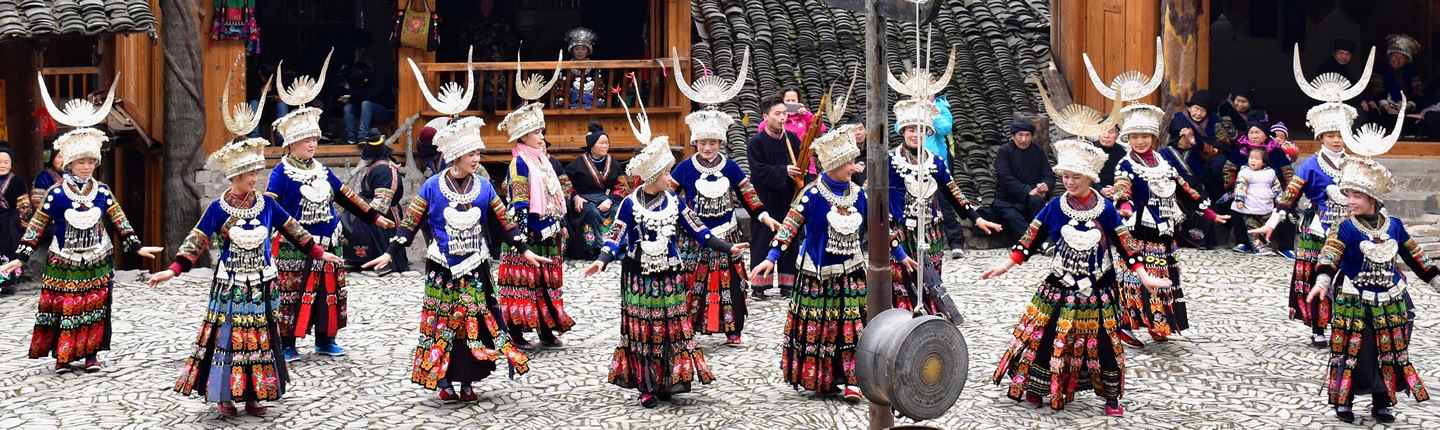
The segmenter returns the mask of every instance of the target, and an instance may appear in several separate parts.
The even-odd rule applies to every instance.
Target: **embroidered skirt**
[[[1307,303],[1305,299],[1312,287],[1316,276],[1314,269],[1317,260],[1326,238],[1322,236],[1308,233],[1302,226],[1295,249],[1296,256],[1289,295],[1289,318],[1298,320],[1311,327],[1313,332],[1317,334],[1324,332],[1331,317],[1330,297],[1323,295],[1313,303]],[[1308,225],[1316,214],[1311,213],[1307,215],[1304,225]]]
[[[187,395],[196,390],[208,402],[277,400],[284,394],[289,378],[287,365],[281,357],[279,298],[273,289],[273,280],[245,282],[216,279],[212,283],[205,316],[190,355],[173,390]]]
[[[748,272],[741,258],[707,248],[688,238],[682,242],[681,257],[685,262],[684,284],[692,286],[689,296],[689,308],[696,332],[703,334],[740,334],[743,330],[746,317],[748,313],[744,274]],[[739,243],[741,239],[738,231],[731,231],[725,239],[729,243]]]
[[[51,253],[41,276],[41,290],[29,354],[30,358],[54,357],[59,362],[67,363],[81,360],[100,351],[109,350],[112,328],[110,323],[113,285],[112,255],[108,253],[90,263],[72,261]]]
[[[647,275],[640,274],[640,261],[626,257],[622,263],[621,286],[621,340],[612,357],[608,382],[626,389],[637,389],[643,393],[681,393],[690,391],[691,382],[697,380],[708,385],[715,378],[693,336],[693,329],[686,298],[688,291],[683,281],[684,276],[679,270]]]
[[[944,233],[937,218],[932,217],[926,228],[926,251],[923,255],[917,252],[914,230],[892,221],[891,226],[901,246],[909,256],[924,264],[926,276],[938,276],[942,271],[946,241]],[[893,294],[893,307],[909,310],[915,309],[914,300],[916,296],[917,278],[914,273],[909,272],[899,262],[891,261],[891,267]],[[933,297],[925,296],[926,308],[933,313],[938,310]]]
[[[1151,276],[1171,280],[1172,286],[1152,291],[1141,284],[1139,277],[1127,268],[1119,267],[1123,263],[1117,262],[1117,269],[1121,269],[1121,280],[1124,311],[1121,316],[1122,327],[1134,329],[1145,327],[1162,336],[1177,334],[1188,328],[1188,320],[1176,250],[1176,243],[1172,236],[1161,234],[1153,228],[1141,225],[1134,228],[1132,235],[1140,249],[1145,269]]]
[[[826,394],[836,391],[836,385],[853,385],[857,383],[855,372],[855,350],[864,325],[866,314],[866,293],[864,270],[856,270],[848,274],[822,279],[806,272],[798,276],[784,330],[781,366],[784,380],[794,386]]]
[[[1119,399],[1123,394],[1124,372],[1124,355],[1117,333],[1119,321],[1116,280],[1114,271],[1107,271],[1096,283],[1091,295],[1083,296],[1072,286],[1066,286],[1053,274],[1044,280],[1015,329],[1010,344],[993,376],[993,383],[1010,385],[1006,396],[1021,401],[1026,393],[1049,398],[1052,409],[1060,409],[1073,400],[1078,389],[1090,389],[1104,399]]]
[[[528,372],[528,358],[513,345],[501,322],[490,279],[489,263],[483,264],[469,273],[457,277],[443,265],[427,259],[424,283],[425,296],[422,302],[419,343],[414,352],[411,381],[430,389],[436,389],[442,380],[452,383],[468,383],[485,379],[496,369],[498,360],[503,356],[518,374]]]
[[[1411,330],[1410,294],[1405,293],[1402,297],[1381,303],[1368,303],[1355,294],[1340,294],[1335,297],[1331,324],[1330,345],[1331,357],[1328,367],[1326,380],[1331,405],[1350,406],[1355,396],[1367,394],[1388,396],[1389,404],[1397,403],[1397,392],[1408,390],[1418,402],[1427,400],[1429,396],[1407,353]]]
[[[561,256],[561,244],[558,235],[541,241],[532,233],[529,250],[540,256],[552,259],[550,264],[529,265],[522,254],[507,244],[502,246],[501,262],[498,269],[499,303],[506,325],[512,328],[552,330],[563,334],[574,325],[573,319],[566,313],[562,296],[563,274],[563,264]]]
[[[305,337],[311,330],[318,335],[330,338],[336,337],[338,330],[347,326],[347,296],[344,266],[310,258],[293,244],[286,240],[280,240],[277,235],[278,247],[276,265],[279,271],[277,278],[281,313],[281,337]],[[346,246],[342,238],[340,246],[327,246],[326,251],[339,255]]]

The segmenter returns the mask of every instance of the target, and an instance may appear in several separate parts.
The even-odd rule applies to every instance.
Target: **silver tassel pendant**
[[[67,226],[64,241],[64,248],[68,250],[74,250],[85,251],[92,250],[99,246],[101,237],[105,233],[99,229],[99,225],[97,224],[89,228],[78,228],[74,226]]]
[[[256,273],[262,271],[264,267],[264,263],[263,256],[258,248],[256,249],[234,249],[228,259],[228,264],[232,272],[241,273]]]
[[[303,225],[311,225],[328,222],[333,218],[330,211],[330,201],[316,201],[305,198],[302,198],[300,204],[301,210],[301,214],[298,222]]]
[[[832,253],[840,255],[857,255],[859,252],[859,236],[858,232],[846,233],[839,232],[835,228],[830,227],[827,236],[827,249]]]
[[[478,229],[458,229],[447,225],[446,232],[449,237],[448,246],[449,253],[455,255],[467,255],[481,250],[480,235]]]
[[[707,218],[722,216],[729,213],[733,210],[730,200],[730,196],[727,194],[720,197],[709,197],[702,195],[698,195],[694,201],[695,205],[694,210],[699,216]]]

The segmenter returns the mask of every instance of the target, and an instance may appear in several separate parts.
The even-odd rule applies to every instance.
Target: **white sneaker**
[[[961,248],[954,248],[950,250],[950,259],[961,259],[965,257],[965,251]]]

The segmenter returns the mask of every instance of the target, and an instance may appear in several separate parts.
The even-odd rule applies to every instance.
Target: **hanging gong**
[[[952,407],[963,390],[968,375],[968,348],[962,335],[952,323],[941,317],[932,315],[915,316],[908,310],[892,309],[881,313],[868,323],[857,345],[856,368],[857,378],[861,389],[872,402],[890,407],[900,416],[916,420],[937,419]]]

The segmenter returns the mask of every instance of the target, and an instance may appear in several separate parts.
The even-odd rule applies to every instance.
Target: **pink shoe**
[[[857,402],[863,399],[863,396],[860,389],[858,387],[846,385],[843,390],[843,397],[846,401],[853,402]]]
[[[1038,406],[1044,404],[1043,397],[1037,394],[1028,392],[1025,395],[1025,401],[1030,404]]]
[[[1104,407],[1105,414],[1109,416],[1113,416],[1118,417],[1123,416],[1124,410],[1118,403],[1118,401],[1107,401]]]

